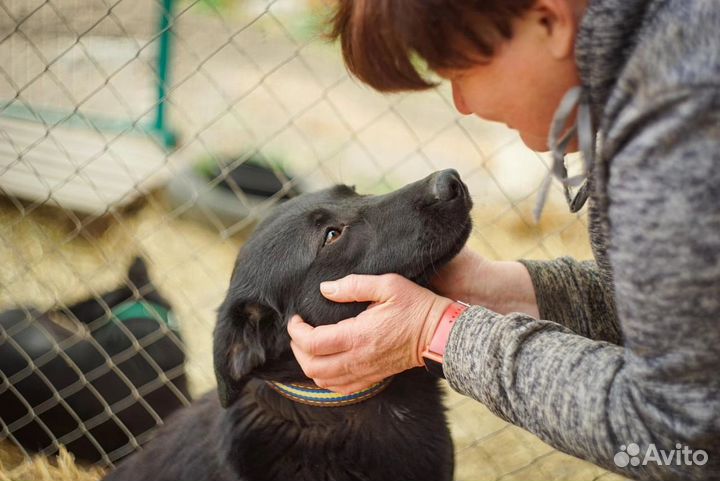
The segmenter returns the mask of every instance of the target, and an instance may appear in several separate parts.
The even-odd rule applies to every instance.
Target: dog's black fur
[[[360,196],[344,185],[312,194],[305,194],[280,206],[259,226],[239,254],[226,298],[221,306],[214,336],[214,359],[220,399],[212,393],[170,419],[154,441],[108,476],[107,481],[273,480],[278,481],[364,480],[381,481],[432,481],[453,479],[453,451],[437,381],[420,368],[396,375],[387,389],[377,396],[357,405],[329,408],[301,405],[282,397],[266,385],[265,380],[308,381],[291,353],[285,322],[296,312],[313,325],[334,323],[359,313],[368,306],[361,303],[338,304],[328,301],[319,293],[319,282],[352,274],[398,273],[422,285],[463,247],[471,228],[469,213],[471,201],[455,170],[441,171],[395,192],[381,196]],[[341,230],[341,236],[331,244],[323,245],[329,229]]]
[[[190,400],[184,368],[185,355],[178,334],[163,328],[157,319],[144,317],[126,319],[121,327],[107,317],[107,311],[127,301],[145,300],[170,310],[170,304],[152,285],[144,261],[138,256],[128,269],[128,284],[104,294],[55,311],[41,312],[31,306],[0,312],[0,418],[6,426],[10,426],[12,438],[28,450],[55,453],[51,438],[60,439],[75,456],[86,461],[102,461],[104,453],[110,455],[109,461],[116,461],[138,449],[132,439],[147,442],[151,431],[159,425],[158,421],[184,405],[183,397]],[[57,323],[57,316],[62,316],[88,332],[88,337]],[[107,366],[104,354],[114,358],[121,375]],[[160,373],[149,363],[148,358],[171,380],[160,383]],[[145,356],[135,351],[132,344],[137,340],[144,346]],[[140,401],[132,397],[131,388],[141,390]],[[107,419],[106,405],[116,417]],[[64,402],[53,399],[54,393],[60,393]],[[87,433],[78,431],[81,422],[87,427]],[[77,371],[89,377],[88,382],[81,380]],[[56,354],[57,347],[64,355]]]

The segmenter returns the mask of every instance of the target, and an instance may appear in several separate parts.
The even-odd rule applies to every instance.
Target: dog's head
[[[239,253],[226,298],[220,308],[214,335],[214,362],[221,402],[226,407],[235,400],[249,375],[276,380],[299,380],[305,378],[290,350],[286,322],[293,314],[298,313],[311,325],[331,324],[355,315],[367,307],[367,303],[332,303],[321,295],[319,285],[322,281],[338,279],[350,274],[374,274],[397,273],[425,286],[436,270],[457,254],[466,241],[471,229],[469,213],[472,204],[466,188],[454,170],[444,170],[389,194],[378,196],[359,195],[352,188],[341,185],[315,193],[302,195],[279,206],[261,223]]]

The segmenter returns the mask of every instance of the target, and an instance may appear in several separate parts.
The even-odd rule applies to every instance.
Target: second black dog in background
[[[96,462],[115,462],[130,454],[149,439],[165,417],[191,400],[184,368],[185,358],[183,346],[169,303],[153,286],[142,258],[137,257],[128,270],[128,284],[96,298],[91,298],[63,309],[41,312],[32,307],[17,308],[0,313],[0,418],[10,431],[11,438],[30,451],[56,452],[54,440],[63,443],[78,459]]]

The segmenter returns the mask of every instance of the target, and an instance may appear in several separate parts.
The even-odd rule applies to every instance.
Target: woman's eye
[[[337,240],[341,235],[342,231],[339,229],[334,228],[330,228],[326,231],[324,241],[323,247],[324,246],[331,244]]]

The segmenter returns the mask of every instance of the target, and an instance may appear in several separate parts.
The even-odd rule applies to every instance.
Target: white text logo
[[[671,465],[682,466],[696,465],[701,466],[707,463],[708,459],[707,451],[701,450],[693,450],[678,443],[673,450],[666,451],[658,448],[653,444],[649,444],[643,455],[637,443],[630,443],[627,445],[621,445],[619,451],[615,454],[614,459],[616,466],[620,467],[646,465],[650,463],[667,466]]]

